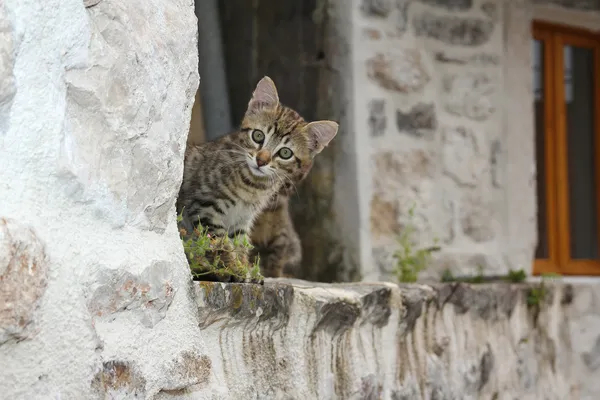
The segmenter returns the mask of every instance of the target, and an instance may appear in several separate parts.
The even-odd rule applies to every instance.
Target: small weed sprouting
[[[527,274],[524,269],[514,270],[510,269],[507,275],[507,280],[512,283],[519,283],[524,282],[527,278]]]
[[[248,260],[247,255],[253,247],[249,241],[247,235],[237,235],[233,238],[225,237],[214,237],[209,234],[208,229],[198,225],[190,235],[185,229],[180,228],[180,235],[193,277],[199,279],[208,278],[220,280],[233,280],[239,282],[249,281],[254,282],[262,282],[264,278],[260,271],[258,256],[252,264]],[[177,221],[182,221],[182,216],[178,214]]]
[[[416,229],[412,223],[408,223],[404,228],[398,240],[400,247],[394,254],[394,257],[397,261],[395,268],[395,274],[399,282],[408,283],[417,281],[420,272],[427,268],[429,261],[430,263],[432,253],[440,250],[440,247],[434,246],[423,248],[415,249],[415,239],[412,237]],[[408,215],[411,222],[414,214],[414,204],[409,210]],[[436,238],[433,244],[437,244],[438,240]]]
[[[541,281],[539,285],[530,288],[527,295],[527,304],[530,306],[540,306],[545,299],[548,292],[546,285],[547,281],[553,278],[557,278],[561,276],[560,274],[552,273],[546,273],[541,275]]]

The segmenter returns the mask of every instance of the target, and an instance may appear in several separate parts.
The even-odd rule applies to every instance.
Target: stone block
[[[489,193],[484,193],[482,189],[465,192],[460,204],[460,223],[463,233],[474,241],[480,243],[490,241],[496,236],[495,227],[498,223],[496,210],[493,208],[493,204],[489,198]]]
[[[445,127],[443,130],[443,165],[444,173],[449,176],[460,186],[464,186],[475,187],[480,183],[481,179],[490,169],[490,160],[487,154],[487,148],[483,144],[483,139],[478,136],[472,129],[462,126],[455,127]]]
[[[479,46],[488,42],[494,30],[494,22],[490,20],[473,17],[464,17],[452,15],[440,15],[429,12],[424,12],[415,16],[413,23],[416,36],[434,39],[448,45],[454,45],[474,47]]]
[[[399,109],[396,111],[396,120],[397,128],[401,133],[405,133],[418,138],[434,139],[433,138],[438,125],[435,104],[431,103],[418,103],[405,112]]]
[[[445,108],[449,113],[476,121],[482,121],[487,120],[497,109],[496,84],[490,77],[482,73],[466,74],[456,74],[445,76],[443,81],[444,99]]]
[[[380,137],[384,135],[386,131],[387,127],[386,104],[384,99],[374,99],[370,101],[368,106],[369,110],[369,118],[368,122],[370,130],[371,137]]]
[[[142,398],[146,396],[146,389],[145,391],[146,381],[139,369],[134,363],[126,361],[115,361],[108,361],[103,363],[99,371],[95,374],[91,384],[94,394],[100,398]]]
[[[413,149],[415,150],[393,151],[382,151],[372,155],[373,171],[373,191],[376,193],[398,193],[409,190],[420,192],[425,187],[422,187],[433,179],[435,172],[436,165],[435,160],[435,155],[433,151],[421,149]]]
[[[0,217],[0,346],[9,340],[21,341],[29,338],[36,333],[35,321],[40,301],[46,290],[49,272],[49,262],[44,244],[31,227],[14,220]]]
[[[173,272],[166,262],[154,262],[138,276],[123,270],[104,270],[95,275],[89,288],[88,303],[88,308],[94,318],[112,321],[118,313],[125,313],[134,314],[144,326],[151,328],[164,318],[168,309],[172,302],[175,295],[175,289],[173,285]]]
[[[366,64],[368,77],[380,86],[391,91],[403,93],[411,93],[420,91],[431,79],[423,62],[422,56],[420,51],[416,49],[397,49],[387,53],[379,53],[367,60]]]

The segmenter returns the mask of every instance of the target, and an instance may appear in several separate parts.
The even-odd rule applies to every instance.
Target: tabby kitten
[[[199,222],[210,234],[219,237],[232,236],[249,232],[255,219],[286,182],[312,162],[313,158],[333,139],[337,132],[338,124],[331,121],[317,121],[308,123],[293,110],[280,104],[275,85],[269,77],[263,77],[256,86],[239,130],[214,141],[188,147],[185,151],[183,180],[177,201],[177,210],[182,216],[181,226],[190,233]]]
[[[289,199],[296,189],[296,185],[306,177],[312,166],[312,162],[308,162],[299,170],[283,185],[278,194],[274,196],[261,214],[257,218],[252,228],[250,238],[254,248],[249,256],[252,261],[259,255],[261,272],[266,277],[297,277],[302,257],[301,241],[294,227],[289,210]]]

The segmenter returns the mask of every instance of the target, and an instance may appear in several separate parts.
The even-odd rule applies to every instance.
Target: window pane
[[[595,173],[595,160],[594,151],[595,147],[594,94],[594,54],[592,49],[570,46],[564,46],[564,76],[567,128],[569,193],[570,237],[571,259],[598,259],[598,252],[597,211]]]
[[[538,243],[535,255],[536,259],[545,259],[549,257],[548,242],[546,193],[545,152],[545,112],[544,67],[543,63],[544,57],[544,43],[534,39],[533,44],[534,90],[534,101],[535,121],[536,137],[537,203]]]

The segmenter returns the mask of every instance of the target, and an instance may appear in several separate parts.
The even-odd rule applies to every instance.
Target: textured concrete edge
[[[573,284],[555,283],[545,284],[535,283],[523,283],[519,284],[503,283],[478,284],[450,283],[428,285],[412,284],[397,285],[392,283],[366,283],[326,284],[284,279],[268,279],[264,286],[247,284],[228,284],[212,282],[195,282],[195,290],[200,316],[200,327],[205,328],[217,321],[229,320],[226,324],[257,324],[269,320],[281,329],[287,325],[292,311],[292,304],[298,300],[313,306],[316,316],[313,331],[325,330],[335,333],[353,326],[357,321],[360,325],[369,324],[379,327],[387,326],[392,310],[400,310],[400,323],[406,332],[412,331],[416,321],[421,315],[424,306],[435,307],[439,310],[451,304],[457,314],[471,313],[474,317],[486,320],[493,320],[503,317],[509,318],[517,306],[523,305],[532,310],[532,316],[541,306],[553,304],[555,295],[561,296],[560,304],[567,305],[573,301]]]

